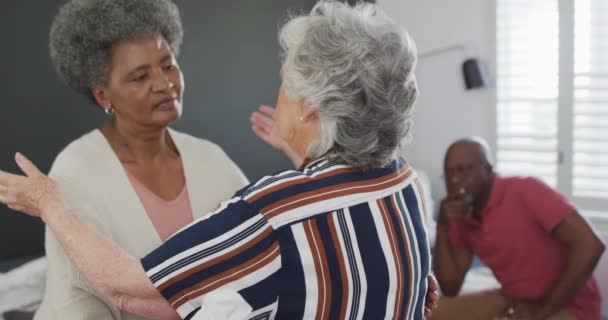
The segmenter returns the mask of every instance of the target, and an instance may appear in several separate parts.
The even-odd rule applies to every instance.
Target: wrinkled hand
[[[546,311],[540,303],[528,302],[516,302],[514,305],[506,309],[496,320],[545,320],[549,316]]]
[[[59,191],[56,182],[46,176],[39,171],[35,165],[22,155],[18,153],[15,157],[17,164],[25,174],[25,176],[8,173],[0,170],[0,202],[4,203],[10,208],[14,210],[23,212],[33,216],[42,217],[42,209],[49,203],[54,200],[60,199]]]
[[[436,279],[433,275],[427,275],[427,288],[428,286],[427,293],[425,299],[425,303],[424,318],[429,319],[432,313],[432,310],[435,309],[440,298],[439,297],[438,289],[439,289]]]
[[[444,223],[449,226],[452,222],[458,220],[466,218],[473,214],[473,207],[470,198],[466,193],[465,189],[460,189],[457,194],[449,195],[441,201],[440,208],[439,222]]]
[[[253,132],[264,141],[280,151],[285,151],[286,143],[281,139],[275,117],[275,110],[273,107],[265,105],[261,105],[258,110],[253,112],[251,115],[250,120]]]

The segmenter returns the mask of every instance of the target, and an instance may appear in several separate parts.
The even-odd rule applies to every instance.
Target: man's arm
[[[461,200],[445,198],[441,203],[439,221],[437,227],[437,231],[434,256],[433,261],[433,269],[443,293],[446,296],[454,296],[458,294],[463,283],[466,274],[472,263],[472,254],[467,248],[456,248],[451,242],[449,232],[451,224],[455,221],[463,218],[468,214],[470,209],[468,204]]]
[[[448,233],[447,228],[438,227],[436,245],[434,255],[434,261],[433,265],[435,274],[437,278],[442,291],[445,296],[453,296],[457,295],[464,281],[465,276],[472,263],[472,255],[468,250],[461,248],[456,249],[451,245]]]
[[[604,249],[604,245],[583,217],[578,214],[576,208],[562,195],[538,179],[530,177],[518,180],[517,191],[531,218],[548,234],[560,242],[565,250],[566,260],[559,277],[541,300],[535,303],[530,314],[532,319],[543,319],[563,308],[586,282],[591,275]],[[556,263],[554,260],[546,263]]]
[[[568,216],[553,229],[552,235],[562,243],[567,248],[568,254],[567,262],[560,278],[548,292],[550,293],[541,301],[547,315],[558,312],[577,292],[585,283],[591,275],[605,249],[605,245],[579,213],[575,212]]]

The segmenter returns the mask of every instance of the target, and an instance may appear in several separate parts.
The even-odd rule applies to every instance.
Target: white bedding
[[[25,264],[6,273],[0,273],[0,319],[2,319],[2,314],[7,311],[12,310],[35,310],[40,303],[43,295],[45,283],[45,278],[47,266],[47,261],[44,256],[26,263]]]
[[[501,287],[500,285],[489,268],[484,266],[482,267],[476,267],[469,270],[466,275],[461,289],[460,294],[468,294],[470,293],[488,290],[497,289]]]

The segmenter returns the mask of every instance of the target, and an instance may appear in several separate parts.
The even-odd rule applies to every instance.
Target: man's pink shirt
[[[557,225],[576,210],[572,204],[560,194],[536,178],[502,177],[495,175],[488,203],[482,213],[482,223],[473,217],[452,225],[449,233],[453,247],[468,248],[485,264],[491,269],[502,286],[503,293],[512,298],[530,300],[540,300],[544,297],[560,277],[565,267],[567,256],[567,250],[551,233]],[[601,294],[593,275],[564,308],[581,320],[600,320]]]

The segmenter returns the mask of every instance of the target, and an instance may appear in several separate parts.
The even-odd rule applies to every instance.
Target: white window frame
[[[593,222],[596,227],[608,237],[608,199],[577,197],[573,195],[573,160],[574,124],[573,120],[574,110],[574,64],[575,54],[574,50],[575,40],[575,3],[571,0],[557,0],[559,13],[559,73],[558,118],[558,134],[557,134],[559,154],[557,178],[557,190],[574,202],[581,213]],[[497,25],[493,23],[492,27],[493,41],[493,54],[491,69],[497,75]],[[498,145],[498,125],[497,121],[498,91],[494,90],[494,100],[493,119],[495,126],[492,138],[496,146]],[[497,1],[493,1],[493,11],[494,21],[497,21]],[[496,147],[493,153],[496,157],[498,151]]]

